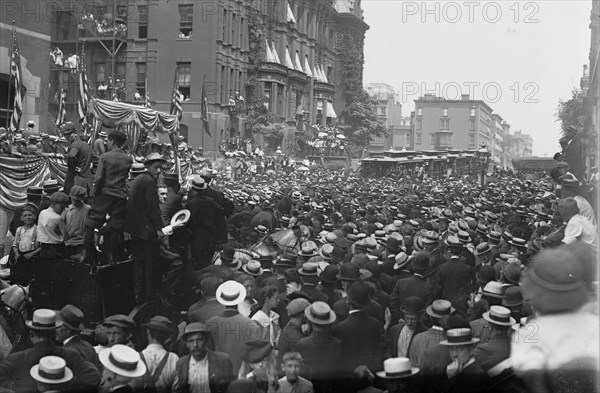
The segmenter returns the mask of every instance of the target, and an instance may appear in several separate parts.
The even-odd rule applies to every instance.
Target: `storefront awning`
[[[326,117],[333,118],[337,118],[335,111],[331,102],[327,102],[326,105]]]

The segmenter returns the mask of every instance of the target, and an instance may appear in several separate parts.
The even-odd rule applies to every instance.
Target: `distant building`
[[[499,114],[493,113],[493,109],[485,102],[481,100],[472,100],[468,94],[463,94],[460,100],[450,100],[430,94],[426,94],[415,101],[415,110],[412,116],[412,126],[414,137],[412,144],[414,150],[478,150],[484,143],[491,153],[492,165],[508,168],[511,164],[511,153],[508,147],[510,126]]]
[[[369,150],[374,152],[392,149],[401,149],[403,148],[410,149],[411,143],[410,117],[402,117],[402,105],[400,104],[398,95],[390,84],[383,83],[370,83],[365,86],[365,90],[373,97],[377,100],[378,104],[376,108],[377,117],[384,126],[389,136],[373,137],[370,145]]]
[[[43,12],[34,12],[40,9],[40,2],[36,0],[23,0],[18,2],[4,2],[0,9],[0,127],[8,128],[15,92],[13,88],[7,96],[10,71],[10,61],[13,37],[12,30],[12,21],[15,20],[16,32],[20,56],[21,72],[22,112],[19,127],[26,130],[28,121],[35,121],[34,131],[38,133],[47,131],[46,113],[49,94],[47,88],[49,81],[48,67],[50,48],[50,21]],[[7,111],[8,104],[10,104],[10,111]]]
[[[134,2],[122,0],[55,0],[60,5],[55,12],[52,42],[68,53],[79,51],[85,39],[85,66],[93,95],[111,99],[115,94],[120,101],[142,105],[147,94],[153,109],[169,112],[174,82],[184,96],[181,132],[191,146],[203,146],[205,151],[215,150],[221,141],[252,136],[259,144],[263,144],[262,135],[245,135],[246,108],[251,101],[263,103],[285,125],[282,146],[284,150],[293,149],[297,138],[312,124],[331,124],[346,105],[345,96],[351,86],[346,80],[362,80],[363,42],[368,25],[364,22],[359,0],[338,0],[331,2],[266,1],[242,2],[231,0],[212,2],[179,0]],[[77,90],[76,74],[62,75],[67,84],[70,116],[75,117]],[[208,103],[210,136],[203,132],[201,118],[203,85]],[[350,75],[343,67],[351,58],[355,75]],[[95,22],[83,21],[84,16],[94,14]],[[58,85],[60,72],[54,71],[54,85]],[[51,105],[50,112],[55,113],[58,107]],[[353,51],[341,50],[351,44]],[[113,57],[113,48],[118,49]]]
[[[511,154],[512,158],[517,158],[532,157],[532,140],[531,136],[527,134],[523,134],[520,129],[510,136],[510,144]]]
[[[600,0],[592,0],[592,7],[590,15],[590,27],[591,33],[589,59],[589,64],[584,65],[583,73],[580,84],[583,93],[584,127],[584,131],[591,136],[588,140],[582,141],[584,147],[585,163],[588,170],[598,165],[598,140],[600,132],[600,68],[598,64],[600,56]]]

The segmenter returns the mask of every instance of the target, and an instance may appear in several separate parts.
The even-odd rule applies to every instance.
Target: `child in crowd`
[[[27,205],[22,209],[21,220],[24,224],[17,228],[13,242],[14,262],[19,262],[23,260],[28,261],[34,256],[38,254],[40,250],[40,245],[37,239],[37,226],[35,223],[37,212],[33,206]]]

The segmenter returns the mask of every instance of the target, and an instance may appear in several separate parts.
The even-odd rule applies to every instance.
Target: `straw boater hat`
[[[235,306],[243,302],[246,296],[246,288],[242,284],[237,282],[238,281],[230,280],[223,283],[217,288],[216,295],[218,302],[226,306]]]
[[[434,300],[432,304],[427,307],[426,310],[427,314],[435,318],[442,318],[451,315],[456,310],[452,306],[450,301],[440,299]]]
[[[511,326],[516,323],[515,319],[510,316],[510,311],[508,308],[501,306],[495,305],[491,306],[489,311],[483,314],[483,318],[489,322],[501,326]]]
[[[376,372],[378,377],[385,379],[398,379],[410,377],[418,373],[420,368],[414,367],[413,368],[409,359],[404,357],[397,357],[395,358],[386,359],[383,363],[384,370]]]
[[[121,344],[117,344],[109,348],[103,349],[98,356],[101,363],[105,368],[121,376],[132,378],[137,378],[143,376],[146,372],[146,365],[141,359],[139,353],[132,348]]]
[[[332,311],[330,307],[327,303],[321,301],[317,301],[305,308],[304,312],[307,319],[311,322],[318,325],[330,325],[334,323],[336,319],[336,314]]]
[[[57,328],[62,325],[62,322],[58,321],[56,315],[56,311],[49,309],[38,309],[33,312],[32,319],[27,321],[26,322],[27,327],[33,330],[38,330],[42,331],[47,330],[53,330]]]
[[[242,267],[242,270],[246,273],[252,276],[257,277],[263,274],[264,270],[263,270],[259,261],[255,260],[251,260],[247,262],[247,264]]]
[[[447,339],[440,341],[440,344],[446,346],[455,346],[470,345],[478,343],[481,340],[472,337],[472,332],[470,328],[458,328],[454,329],[449,329],[446,333]]]
[[[313,262],[307,262],[302,264],[301,268],[298,269],[298,273],[302,276],[317,276],[318,272],[318,264]]]
[[[52,385],[65,383],[73,379],[73,374],[70,368],[66,366],[66,362],[63,358],[56,356],[45,356],[40,359],[38,364],[34,365],[30,370],[30,374],[33,379],[39,382]]]

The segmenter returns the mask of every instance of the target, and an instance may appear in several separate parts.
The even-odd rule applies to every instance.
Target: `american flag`
[[[204,129],[209,136],[211,136],[209,129],[208,110],[208,104],[206,95],[205,82],[204,80],[203,82],[202,95],[201,117],[201,119],[203,123]]]
[[[87,114],[89,97],[88,88],[87,78],[84,70],[82,69],[79,74],[79,92],[78,109],[79,119],[82,124],[87,124]]]
[[[173,94],[172,98],[171,103],[170,113],[178,116],[179,121],[181,121],[183,116],[182,108],[183,96],[176,85],[175,85],[173,90]]]
[[[148,86],[147,74],[146,73],[145,82],[145,101],[144,105],[146,108],[150,108],[151,107]]]
[[[60,89],[59,98],[59,106],[55,124],[60,127],[65,121],[66,115],[66,91],[62,88]]]
[[[17,40],[16,30],[13,27],[13,50],[11,58],[11,70],[10,77],[13,82],[14,80],[14,90],[15,92],[13,104],[13,110],[9,129],[13,132],[17,132],[19,128],[19,123],[21,118],[22,112],[21,76],[21,72],[20,57]]]

